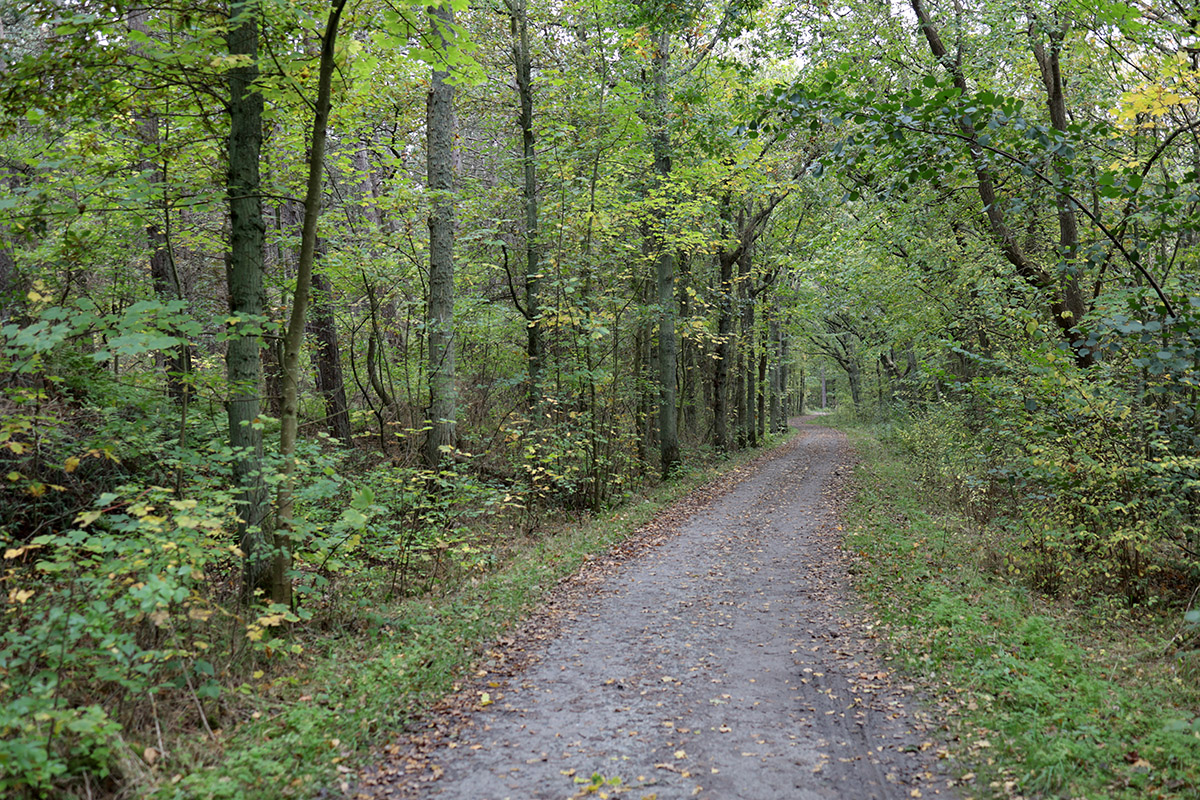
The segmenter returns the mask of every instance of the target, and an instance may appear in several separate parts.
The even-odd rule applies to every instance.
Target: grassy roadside
[[[697,488],[748,463],[767,451],[759,449],[695,468],[605,515],[578,523],[565,523],[516,545],[500,565],[440,597],[426,597],[360,611],[336,631],[293,630],[293,639],[303,647],[303,654],[234,691],[240,693],[238,721],[212,733],[197,731],[193,748],[173,755],[170,766],[144,771],[140,784],[155,798],[228,798],[232,800],[311,796],[346,779],[415,714],[449,692],[486,647],[527,614],[563,578],[575,572],[590,555],[606,551]]]
[[[1194,655],[1181,655],[1168,645],[1180,628],[1182,608],[1132,612],[1101,597],[1089,608],[1054,603],[1030,591],[1004,566],[1020,560],[1020,552],[1008,553],[995,533],[970,523],[919,482],[913,469],[871,429],[847,429],[861,460],[856,477],[858,493],[848,513],[847,547],[859,557],[855,569],[858,589],[882,623],[890,660],[933,698],[946,718],[950,753],[960,765],[960,792],[963,798],[1025,797],[1098,798],[1194,798],[1200,795],[1200,672]]]

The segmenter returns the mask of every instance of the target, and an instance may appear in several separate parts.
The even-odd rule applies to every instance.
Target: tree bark
[[[675,287],[676,258],[674,246],[660,232],[654,242],[659,337],[658,358],[659,405],[658,412],[661,470],[664,478],[674,472],[680,464],[677,403],[677,375],[678,343],[676,327],[676,308]],[[653,102],[651,135],[655,169],[660,188],[669,184],[672,168],[670,133],[667,120],[668,90],[667,84],[670,61],[670,36],[662,30],[655,37],[652,67],[653,85]]]
[[[318,72],[318,89],[308,156],[308,170],[300,251],[293,302],[283,345],[282,406],[280,448],[285,479],[280,484],[277,508],[276,550],[272,572],[272,599],[278,603],[291,604],[292,593],[290,573],[294,544],[292,534],[294,514],[294,497],[292,486],[295,469],[294,455],[298,438],[300,355],[303,344],[317,240],[317,223],[321,212],[325,147],[331,102],[332,78],[335,67],[335,50],[340,19],[346,0],[333,0],[322,41]]]
[[[248,56],[248,62],[229,70],[230,132],[227,143],[227,192],[230,214],[230,245],[227,257],[227,279],[231,316],[237,319],[235,332],[227,343],[226,359],[230,393],[227,405],[230,444],[234,452],[233,479],[238,488],[239,526],[237,533],[244,557],[243,596],[248,602],[256,590],[270,591],[271,537],[265,485],[262,474],[262,435],[258,421],[262,381],[258,336],[255,332],[264,313],[263,256],[265,229],[262,213],[260,170],[263,98],[254,84],[258,77],[258,48],[257,3],[252,0],[233,0],[229,9],[230,28],[226,41],[231,56]]]
[[[426,316],[429,398],[426,436],[422,451],[423,462],[430,470],[440,466],[456,443],[457,396],[453,306],[454,302],[454,228],[455,222],[454,139],[456,123],[454,107],[454,87],[446,81],[450,72],[435,66],[427,99],[427,182],[430,195],[429,230],[430,235],[429,288]],[[447,26],[453,23],[453,11],[448,3],[428,11],[434,37],[446,45]]]
[[[331,285],[322,273],[314,273],[312,280],[312,296],[313,311],[309,329],[316,342],[314,350],[315,371],[318,390],[325,400],[326,418],[329,434],[348,446],[352,436],[337,331],[333,314],[333,297]]]
[[[525,307],[527,340],[526,345],[529,405],[532,410],[541,402],[540,382],[544,359],[543,329],[540,322],[542,299],[542,278],[540,272],[539,215],[539,200],[537,190],[535,139],[533,124],[533,93],[527,0],[509,0],[514,61],[519,104],[519,120],[522,136],[523,194],[525,216]]]
[[[739,252],[722,250],[719,255],[718,331],[713,381],[713,409],[714,416],[713,443],[719,451],[726,452],[730,447],[728,427],[729,411],[728,406],[731,347],[734,331],[734,302],[733,267]],[[732,215],[726,197],[725,216],[727,225],[732,228]]]
[[[1076,325],[1086,312],[1086,307],[1080,287],[1078,276],[1071,271],[1077,262],[1079,247],[1079,236],[1077,218],[1072,202],[1064,192],[1058,192],[1055,199],[1060,233],[1059,256],[1069,268],[1062,281],[1063,301]],[[1050,46],[1048,51],[1031,29],[1032,46],[1046,90],[1048,110],[1052,127],[1061,134],[1067,131],[1068,123],[1060,58],[1061,45],[1066,31],[1065,27],[1046,30]],[[1060,156],[1054,156],[1054,165],[1058,181],[1064,184],[1067,178],[1064,159]]]
[[[770,367],[770,428],[773,433],[781,433],[786,426],[786,422],[782,419],[783,407],[782,395],[783,391],[782,377],[783,359],[781,328],[777,315],[772,314],[770,318],[769,329],[770,340],[772,344],[773,356]]]
[[[769,326],[762,326],[756,385],[757,389],[757,437],[760,442],[765,438],[767,427],[768,362],[771,349],[769,337]]]
[[[739,396],[740,411],[744,412],[741,417],[741,443],[750,447],[757,446],[757,408],[755,382],[756,360],[754,332],[755,324],[755,298],[750,288],[752,264],[748,249],[739,261],[739,273],[741,301],[741,341],[743,373],[741,381],[744,387],[744,400]]]

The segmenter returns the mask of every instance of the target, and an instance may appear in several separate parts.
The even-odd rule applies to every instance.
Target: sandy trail
[[[513,675],[481,684],[492,703],[460,716],[431,746],[426,736],[421,771],[382,768],[365,775],[357,791],[368,797],[420,797],[462,800],[522,800],[598,796],[585,791],[593,775],[606,780],[606,795],[665,800],[696,798],[719,800],[911,798],[949,795],[919,713],[872,654],[871,633],[845,609],[849,603],[832,496],[852,457],[841,433],[805,425],[797,439],[757,465],[743,481],[689,517],[663,543],[627,560],[576,602],[538,657]]]

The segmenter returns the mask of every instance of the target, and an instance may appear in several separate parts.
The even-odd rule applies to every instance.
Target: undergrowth
[[[857,473],[857,498],[851,507],[846,545],[857,556],[858,587],[885,624],[891,660],[935,696],[946,716],[949,750],[960,766],[958,790],[964,798],[1017,797],[1108,798],[1192,798],[1200,796],[1200,693],[1196,689],[1194,655],[1175,646],[1186,609],[1169,604],[1131,609],[1122,598],[1098,595],[1086,602],[1049,599],[1018,566],[1030,558],[1015,541],[998,534],[995,522],[984,523],[965,514],[961,500],[935,491],[880,433],[883,428],[850,428],[861,461]]]

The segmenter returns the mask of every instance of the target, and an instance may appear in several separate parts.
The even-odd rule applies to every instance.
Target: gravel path
[[[835,505],[852,457],[841,433],[806,424],[797,438],[751,469],[745,479],[686,519],[658,544],[621,563],[574,602],[535,659],[507,678],[480,673],[481,684],[468,690],[488,700],[420,739],[421,758],[393,746],[392,763],[364,776],[357,790],[364,797],[413,797],[464,800],[527,800],[605,795],[673,800],[677,798],[822,800],[948,796],[946,776],[939,774],[923,716],[872,655],[871,631],[849,611]],[[593,780],[607,781],[603,788],[588,790]]]

